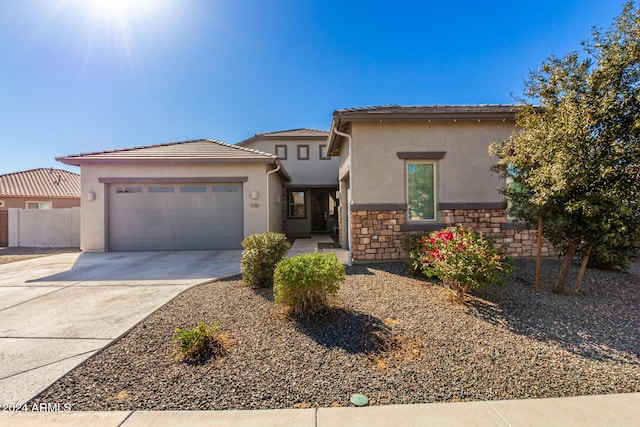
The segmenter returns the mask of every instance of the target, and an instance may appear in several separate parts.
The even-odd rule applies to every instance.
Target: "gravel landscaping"
[[[347,406],[352,393],[365,393],[373,405],[482,400],[536,398],[631,392],[640,392],[640,275],[588,270],[579,295],[555,295],[550,291],[560,261],[544,261],[543,290],[537,295],[531,282],[535,276],[535,260],[519,260],[510,287],[480,290],[465,304],[451,303],[442,286],[408,276],[404,263],[378,264],[351,267],[331,311],[318,319],[292,321],[274,306],[271,290],[250,290],[237,278],[195,287],[175,298],[129,332],[126,336],[82,364],[29,403],[69,402],[74,410],[176,410],[289,408]],[[171,341],[175,327],[193,328],[200,319],[208,323],[218,320],[232,347],[224,357],[191,364],[174,360],[178,344]]]
[[[0,247],[0,264],[4,264],[26,260],[50,255],[54,254],[75,252],[79,252],[80,248],[52,248],[30,247]]]

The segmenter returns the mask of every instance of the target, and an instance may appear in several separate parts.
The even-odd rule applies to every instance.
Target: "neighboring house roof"
[[[40,168],[30,170],[11,173],[0,175],[0,196],[21,197],[73,198],[79,198],[81,193],[80,176],[79,174],[60,169],[48,168]]]
[[[297,129],[285,130],[256,134],[252,137],[237,143],[238,146],[244,146],[249,144],[254,141],[264,139],[272,139],[285,140],[289,139],[294,140],[326,139],[330,132],[320,130],[305,128],[301,128]]]
[[[145,146],[117,149],[105,151],[84,153],[57,157],[55,159],[66,164],[79,166],[92,163],[135,162],[191,162],[218,162],[222,163],[237,162],[260,162],[271,163],[281,166],[279,161],[277,156],[257,150],[233,145],[210,139],[202,139],[198,140],[185,141]],[[281,167],[280,173],[285,179],[290,180],[288,173]]]
[[[346,131],[349,122],[362,121],[380,121],[385,120],[402,121],[431,120],[435,121],[442,120],[499,120],[503,121],[514,120],[518,107],[513,105],[496,104],[476,105],[452,105],[430,106],[402,106],[392,105],[363,107],[357,108],[350,108],[334,111],[330,133],[328,137],[327,152],[331,155],[337,155],[339,150],[339,141],[343,138],[335,133],[336,128],[340,131]]]

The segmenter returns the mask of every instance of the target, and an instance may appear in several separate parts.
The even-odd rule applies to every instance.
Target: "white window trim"
[[[25,209],[29,209],[29,204],[34,203],[38,203],[38,208],[36,209],[43,209],[41,206],[41,204],[45,204],[45,203],[50,205],[50,208],[48,209],[53,209],[53,201],[37,201],[33,200],[32,202],[31,200],[25,202]],[[46,209],[48,208],[43,208]]]
[[[407,219],[407,222],[416,223],[438,223],[439,212],[437,208],[438,192],[438,162],[433,160],[412,160],[404,161],[405,200],[407,207],[406,215]],[[428,164],[433,165],[433,183],[434,189],[433,193],[434,217],[433,219],[409,219],[409,204],[408,173],[407,169],[409,164]]]

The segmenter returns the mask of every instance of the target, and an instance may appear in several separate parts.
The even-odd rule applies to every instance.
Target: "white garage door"
[[[223,249],[240,249],[240,243],[243,238],[243,222],[242,183],[192,184],[162,184],[113,184],[109,186],[108,230],[110,251],[176,250]]]

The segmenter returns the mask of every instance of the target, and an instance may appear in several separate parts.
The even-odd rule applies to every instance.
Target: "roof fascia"
[[[467,120],[471,121],[480,120],[493,120],[498,121],[515,120],[516,111],[495,111],[475,112],[471,111],[451,112],[337,112],[334,113],[334,118],[339,117],[347,121],[358,121],[391,120],[395,121],[438,120]]]
[[[102,158],[80,157],[63,157],[55,159],[65,164],[79,166],[87,164],[105,164],[122,163],[126,164],[145,163],[162,164],[175,163],[179,164],[190,163],[196,163],[200,164],[207,163],[272,163],[276,161],[276,158],[266,157],[264,159],[258,158],[143,158],[137,157],[121,158]]]

